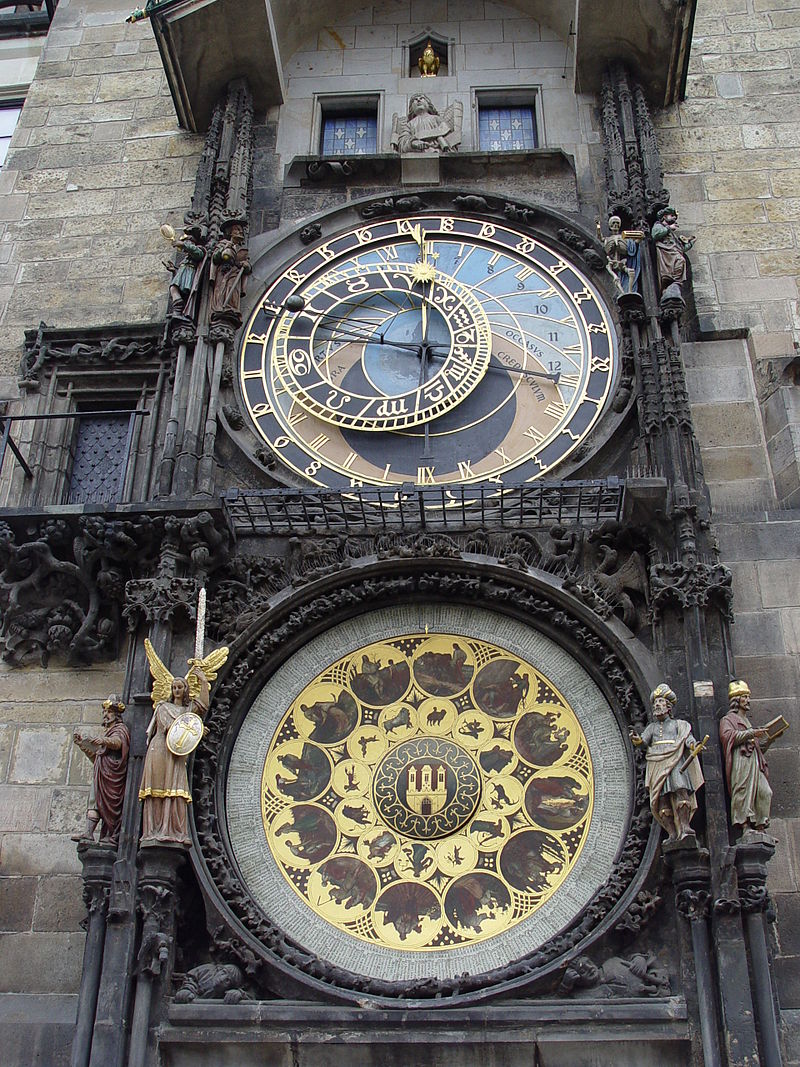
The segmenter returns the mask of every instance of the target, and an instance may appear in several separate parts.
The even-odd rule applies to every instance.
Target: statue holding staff
[[[654,818],[666,831],[671,840],[680,840],[695,834],[690,824],[697,807],[695,794],[704,783],[702,772],[697,757],[709,738],[698,744],[693,736],[691,725],[687,720],[672,718],[672,711],[677,701],[677,696],[666,683],[661,683],[651,694],[654,721],[649,724],[641,734],[631,733],[632,744],[646,746],[646,784],[649,791],[651,810]]]

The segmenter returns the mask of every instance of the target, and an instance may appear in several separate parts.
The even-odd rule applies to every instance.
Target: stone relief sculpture
[[[644,236],[642,231],[623,231],[621,218],[617,215],[611,215],[608,220],[609,234],[603,238],[600,221],[597,222],[597,234],[601,241],[607,257],[606,270],[611,275],[618,296],[637,292],[641,267],[641,256],[640,243]]]
[[[628,958],[613,957],[598,966],[587,956],[579,956],[568,964],[559,990],[560,994],[609,999],[616,997],[641,997],[645,998],[669,996],[671,991],[668,974],[654,955],[638,953]]]
[[[662,683],[651,694],[654,721],[650,723],[640,735],[631,733],[633,745],[646,747],[646,783],[649,793],[651,810],[654,818],[666,831],[671,840],[679,840],[695,835],[690,824],[697,806],[695,795],[704,781],[697,756],[707,742],[708,738],[699,744],[693,737],[690,723],[685,720],[672,718],[672,711],[678,698],[666,683]]]
[[[126,705],[115,695],[110,695],[102,704],[102,733],[88,736],[76,730],[73,736],[74,743],[93,762],[93,779],[84,832],[73,835],[72,839],[79,842],[93,842],[96,828],[100,824],[99,843],[116,846],[119,838],[127,774],[130,737],[128,727],[121,721]]]
[[[188,847],[191,843],[188,831],[188,805],[191,801],[186,766],[188,756],[202,737],[202,720],[208,711],[210,686],[227,657],[229,648],[225,647],[212,651],[205,659],[193,658],[188,661],[190,669],[185,677],[174,677],[158,656],[149,640],[145,639],[145,648],[153,680],[152,695],[154,711],[147,730],[148,747],[145,757],[139,797],[143,804],[142,845],[176,845]]]
[[[407,116],[402,117],[395,113],[392,120],[391,147],[399,153],[430,152],[447,152],[456,150],[461,141],[463,116],[463,105],[457,101],[451,104],[440,113],[426,94],[418,92],[410,98]]]
[[[719,729],[731,805],[731,820],[734,826],[741,826],[744,832],[763,831],[769,824],[772,794],[768,776],[768,767],[764,755],[767,749],[789,726],[781,715],[760,728],[753,727],[748,716],[751,692],[748,684],[741,679],[729,683],[729,712],[721,719]]]
[[[245,979],[242,969],[234,964],[204,963],[183,974],[174,976],[179,985],[174,998],[176,1003],[191,1003],[198,999],[207,1000],[221,1000],[227,1004],[237,1004],[249,998],[243,987]]]
[[[665,207],[659,211],[651,229],[651,234],[656,246],[657,263],[660,286],[662,293],[674,282],[680,287],[685,282],[687,275],[687,253],[693,246],[696,240],[695,236],[685,237],[677,232],[678,211],[671,207]]]

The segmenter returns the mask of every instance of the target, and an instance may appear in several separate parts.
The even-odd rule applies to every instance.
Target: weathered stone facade
[[[800,173],[797,74],[800,0],[698,0],[685,100],[651,110],[671,204],[679,210],[681,232],[696,234],[681,351],[693,423],[723,561],[733,572],[734,612],[728,673],[751,683],[755,723],[782,713],[792,729],[769,754],[774,794],[772,832],[779,841],[767,880],[778,923],[769,926],[786,1064],[800,1064],[800,945],[796,934],[800,881],[800,815],[795,784],[800,766],[800,511],[800,408],[797,364]],[[572,40],[547,25],[547,3],[521,9],[489,0],[391,0],[323,19],[276,3],[276,23],[290,51],[283,54],[284,105],[255,108],[248,241],[253,262],[272,242],[314,216],[379,196],[411,194],[436,185],[562,212],[590,233],[606,206],[601,93],[574,85]],[[167,76],[148,22],[125,24],[131,5],[118,0],[60,1],[0,179],[0,392],[12,413],[53,410],[84,388],[96,366],[79,366],[75,382],[48,369],[17,399],[23,335],[42,322],[59,331],[151,324],[157,341],[167,312],[168,248],[158,230],[167,221],[177,229],[194,196],[205,136],[178,129]],[[122,627],[107,662],[67,666],[58,650],[49,665],[6,666],[0,676],[0,1027],[11,1064],[65,1065],[81,979],[84,938],[81,869],[70,834],[81,829],[92,767],[70,741],[76,726],[99,723],[101,701],[111,692],[128,690],[138,775],[149,708],[140,643],[151,625],[182,654],[189,650],[189,612],[161,618],[140,589],[128,593],[134,637],[128,656]],[[417,181],[388,156],[391,120],[421,83],[404,69],[406,44],[424,30],[449,41],[452,71],[443,100],[464,106],[464,139],[458,155],[443,157]],[[381,161],[347,175],[308,175],[319,137],[320,98],[376,94]],[[662,1020],[612,1008],[601,1062],[638,1063],[622,1032],[640,1025],[670,1063],[703,1063],[697,1011],[688,927],[676,925],[665,960],[689,975],[681,989],[683,1036],[669,1043],[666,1000]],[[475,92],[535,86],[542,147],[523,166],[476,151]],[[213,510],[223,489],[279,486],[248,433],[237,429],[235,391],[223,372],[213,476],[201,473],[183,497],[215,485],[180,521],[190,521],[205,501]],[[34,423],[17,423],[11,436],[41,463],[32,486],[7,454],[1,476],[6,508],[29,507],[38,518],[61,499],[67,446],[41,437]],[[644,624],[644,641],[685,701],[713,659],[718,713],[727,624],[722,611],[710,625],[712,650],[703,672],[677,613],[653,643]],[[97,388],[105,399],[121,381],[132,408],[141,389],[156,429],[137,438],[137,457],[156,451],[169,425],[174,356],[161,354],[146,375],[135,357]],[[272,572],[257,589],[263,611],[308,573],[327,582],[345,558],[295,558],[280,534],[270,546]],[[521,1063],[534,1028],[551,1024],[542,1000],[533,1021],[491,1016],[498,1065]],[[542,1065],[583,1062],[586,1021],[572,1004],[557,1035],[537,1049]],[[315,1043],[323,1025],[308,1007],[292,1021],[270,1017],[269,1041],[288,1055],[287,1029],[304,1031],[298,1063],[322,1063]],[[127,503],[151,502],[158,523],[181,493],[164,487],[162,468],[138,461]],[[197,1031],[190,1005],[172,1007],[162,1062],[188,1064]],[[665,473],[632,449],[632,430],[616,456],[609,446],[583,476]],[[190,608],[198,580],[224,564],[225,548],[207,569],[188,533],[173,573]],[[257,1008],[219,1006],[208,1054],[222,1056],[228,1031],[255,1024]],[[384,1020],[383,1062],[408,1052],[388,1013]],[[157,538],[142,549],[144,584],[171,561],[163,551],[158,564]],[[359,1039],[357,1062],[372,1065],[369,1027],[347,1015]],[[415,1041],[430,1041],[437,1032],[431,1008],[419,1008]],[[726,946],[736,921],[720,909],[710,933]],[[384,558],[437,556],[443,549],[404,545]],[[560,543],[553,539],[544,571],[559,575]],[[727,834],[721,809],[709,817],[709,838]],[[744,1064],[734,1040],[717,1063]],[[644,619],[642,590],[620,587]],[[469,1047],[479,1063],[490,1054],[476,1032]],[[650,928],[640,943],[657,954],[663,947]],[[116,1025],[109,1011],[98,1023],[105,1041]],[[613,596],[597,616],[622,613]],[[714,716],[698,697],[692,714]],[[701,501],[697,528],[703,538],[707,526]],[[18,515],[17,544],[23,543],[24,515]],[[703,486],[687,511],[695,519]],[[468,553],[466,541],[446,550]]]

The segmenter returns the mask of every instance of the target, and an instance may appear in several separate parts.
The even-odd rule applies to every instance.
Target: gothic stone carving
[[[613,957],[598,967],[588,956],[579,956],[568,965],[559,992],[568,995],[608,999],[619,997],[651,998],[669,996],[671,991],[669,977],[654,955],[637,953],[627,958]]]
[[[128,362],[157,360],[162,357],[161,330],[150,325],[109,328],[89,328],[66,330],[51,329],[42,322],[37,330],[26,331],[24,352],[19,368],[20,388],[24,390],[38,389],[41,373],[50,366],[94,365],[111,365]]]
[[[440,112],[425,93],[416,93],[410,98],[407,115],[401,116],[395,113],[392,120],[391,146],[394,151],[401,153],[446,152],[456,150],[461,141],[461,133],[463,118],[463,105],[458,101],[453,102]]]
[[[125,580],[132,568],[153,554],[157,540],[158,523],[144,516],[133,521],[109,520],[93,516],[81,516],[75,530],[63,519],[47,519],[38,523],[23,542],[7,524],[0,524],[0,640],[4,660],[15,665],[37,654],[45,666],[52,653],[62,653],[72,666],[115,657],[120,627],[120,607]]]

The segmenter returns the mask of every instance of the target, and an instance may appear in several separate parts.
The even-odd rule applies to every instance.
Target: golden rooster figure
[[[430,38],[422,54],[418,60],[418,66],[422,77],[435,77],[438,73],[440,66],[440,58],[434,51]]]
[[[148,747],[145,757],[139,796],[143,803],[142,845],[175,845],[187,847],[191,844],[188,828],[188,805],[191,801],[186,765],[188,756],[198,744],[202,734],[202,720],[208,711],[210,686],[228,657],[229,648],[222,647],[212,651],[203,659],[194,658],[187,661],[190,669],[185,677],[175,677],[161,660],[149,640],[145,639],[144,645],[153,680],[152,697],[154,711],[147,730]]]

